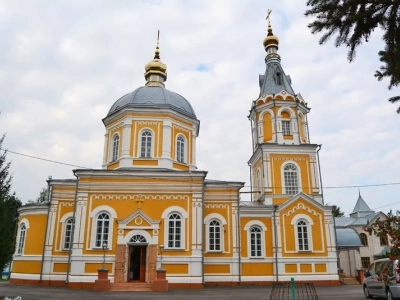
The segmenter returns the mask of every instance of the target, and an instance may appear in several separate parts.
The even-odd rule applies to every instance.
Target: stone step
[[[360,283],[356,278],[350,277],[347,277],[343,278],[343,283],[349,285],[360,285]]]
[[[132,283],[126,282],[128,283],[111,283],[110,286],[110,291],[137,291],[139,292],[152,291],[153,284],[149,283]]]

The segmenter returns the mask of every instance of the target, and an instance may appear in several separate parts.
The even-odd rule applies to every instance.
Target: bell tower
[[[313,198],[318,202],[322,203],[322,198],[320,194],[320,181],[318,163],[318,157],[319,145],[310,143],[308,130],[307,115],[311,110],[300,94],[294,92],[290,76],[286,75],[281,65],[281,58],[278,53],[279,45],[279,39],[274,35],[270,21],[270,10],[267,17],[268,23],[268,33],[263,43],[266,53],[265,61],[266,67],[264,75],[259,75],[259,82],[260,92],[258,98],[252,102],[249,118],[251,122],[253,153],[248,163],[251,169],[252,200],[275,205],[282,204],[293,196],[301,192]]]

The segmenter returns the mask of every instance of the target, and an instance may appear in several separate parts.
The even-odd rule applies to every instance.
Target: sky
[[[105,130],[102,120],[117,99],[144,84],[144,66],[153,58],[157,34],[157,30],[161,30],[160,39],[161,60],[168,66],[166,88],[182,95],[191,103],[201,124],[197,147],[197,165],[200,170],[206,170],[210,179],[241,181],[247,182],[241,191],[249,191],[249,168],[247,163],[252,154],[250,122],[247,118],[251,104],[259,95],[258,76],[265,72],[263,40],[267,34],[266,9],[272,9],[271,20],[274,33],[280,39],[279,52],[285,73],[291,76],[294,92],[300,93],[311,109],[308,118],[311,143],[322,144],[320,159],[325,204],[338,205],[347,215],[352,211],[359,195],[358,185],[362,196],[371,209],[385,211],[400,209],[399,190],[400,176],[400,133],[398,129],[400,115],[396,114],[397,105],[388,102],[387,98],[399,94],[399,89],[387,90],[388,81],[378,82],[373,75],[380,65],[377,53],[383,48],[380,31],[376,29],[370,40],[359,47],[355,61],[348,63],[346,47],[335,48],[332,40],[321,46],[318,42],[320,35],[313,35],[306,25],[313,20],[304,16],[307,1],[215,0],[127,1],[75,0],[45,1],[0,0],[0,134],[7,133],[2,147],[14,152],[89,168],[101,168]],[[13,179],[12,189],[23,202],[36,198],[48,178],[72,178],[75,167],[53,163],[8,152],[7,157],[11,164]]]

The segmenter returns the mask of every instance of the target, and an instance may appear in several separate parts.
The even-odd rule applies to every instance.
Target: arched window
[[[108,245],[109,234],[110,224],[110,216],[106,213],[102,213],[98,215],[96,225],[96,232],[95,247],[102,247],[104,243]]]
[[[146,130],[142,132],[141,139],[141,155],[139,155],[143,158],[149,158],[151,157],[152,139],[152,133],[148,130]]]
[[[306,251],[310,250],[309,243],[309,239],[308,226],[306,222],[307,221],[301,220],[297,222],[297,232],[298,250],[301,251]]]
[[[25,243],[26,233],[26,227],[25,223],[21,223],[20,227],[18,243],[17,254],[22,254],[23,252],[24,247]]]
[[[209,224],[209,251],[220,251],[222,250],[221,243],[221,236],[222,232],[221,228],[221,224],[220,222],[216,220],[212,220]]]
[[[287,194],[293,195],[298,193],[299,191],[298,168],[294,165],[295,164],[289,163],[287,164],[286,164],[283,171],[284,173],[284,185],[285,189],[284,193]]]
[[[250,257],[262,257],[262,229],[258,226],[252,226],[250,229]]]
[[[145,237],[139,234],[137,234],[133,236],[132,237],[129,242],[132,243],[146,243],[147,241]]]
[[[64,225],[64,235],[63,248],[64,250],[68,250],[71,249],[72,241],[72,235],[74,224],[73,218],[68,218],[70,219],[67,219]]]
[[[169,216],[168,221],[168,248],[181,248],[182,246],[182,220],[180,215],[176,213],[174,213]]]
[[[116,161],[118,159],[119,143],[119,135],[117,134],[115,134],[113,138],[112,156],[112,161]]]
[[[363,246],[368,246],[368,239],[366,234],[365,233],[361,233],[360,236],[361,242]]]
[[[180,135],[177,139],[177,146],[176,144],[177,152],[177,161],[180,162],[184,163],[185,161],[185,141],[184,137]]]

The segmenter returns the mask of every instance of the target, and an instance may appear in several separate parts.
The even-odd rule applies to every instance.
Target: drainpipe
[[[65,284],[68,285],[69,281],[69,277],[71,268],[71,259],[73,243],[74,239],[75,227],[75,219],[77,206],[77,202],[78,188],[79,178],[76,173],[76,170],[74,170],[73,173],[76,178],[76,188],[75,192],[74,209],[73,216],[72,221],[73,219],[73,224],[71,232],[71,241],[69,249],[68,261],[67,266],[67,275]]]
[[[53,191],[50,185],[50,182],[52,178],[50,175],[47,181],[48,185],[47,192],[47,200],[48,210],[47,214],[45,230],[44,235],[43,248],[42,255],[41,268],[39,281],[41,282],[42,280],[43,272],[44,260],[45,250],[47,235],[48,226],[49,220],[49,216],[50,212],[51,204],[52,193]]]
[[[321,192],[322,204],[324,205],[323,187],[322,180],[321,168],[320,164],[319,151],[321,150],[322,146],[320,143],[318,146],[317,154],[318,166],[319,174],[320,184]]]
[[[205,248],[204,248],[206,244],[205,241],[205,232],[204,228],[205,228],[204,220],[205,202],[205,198],[204,200],[205,194],[205,175],[203,179],[202,198],[202,214],[201,219],[202,237],[202,258],[201,256],[202,261],[201,265],[202,271],[202,279],[203,287],[205,284],[205,277],[204,264],[205,260],[204,256]]]
[[[241,230],[240,221],[240,194],[238,190],[237,201],[237,214],[238,218],[237,223],[237,231],[238,249],[238,280],[240,284],[241,282],[241,235],[240,228]]]
[[[276,213],[278,206],[279,205],[274,205],[273,217],[274,227],[274,240],[275,248],[275,262],[276,282],[280,281],[279,280],[278,262],[278,247],[277,234],[276,217]]]

